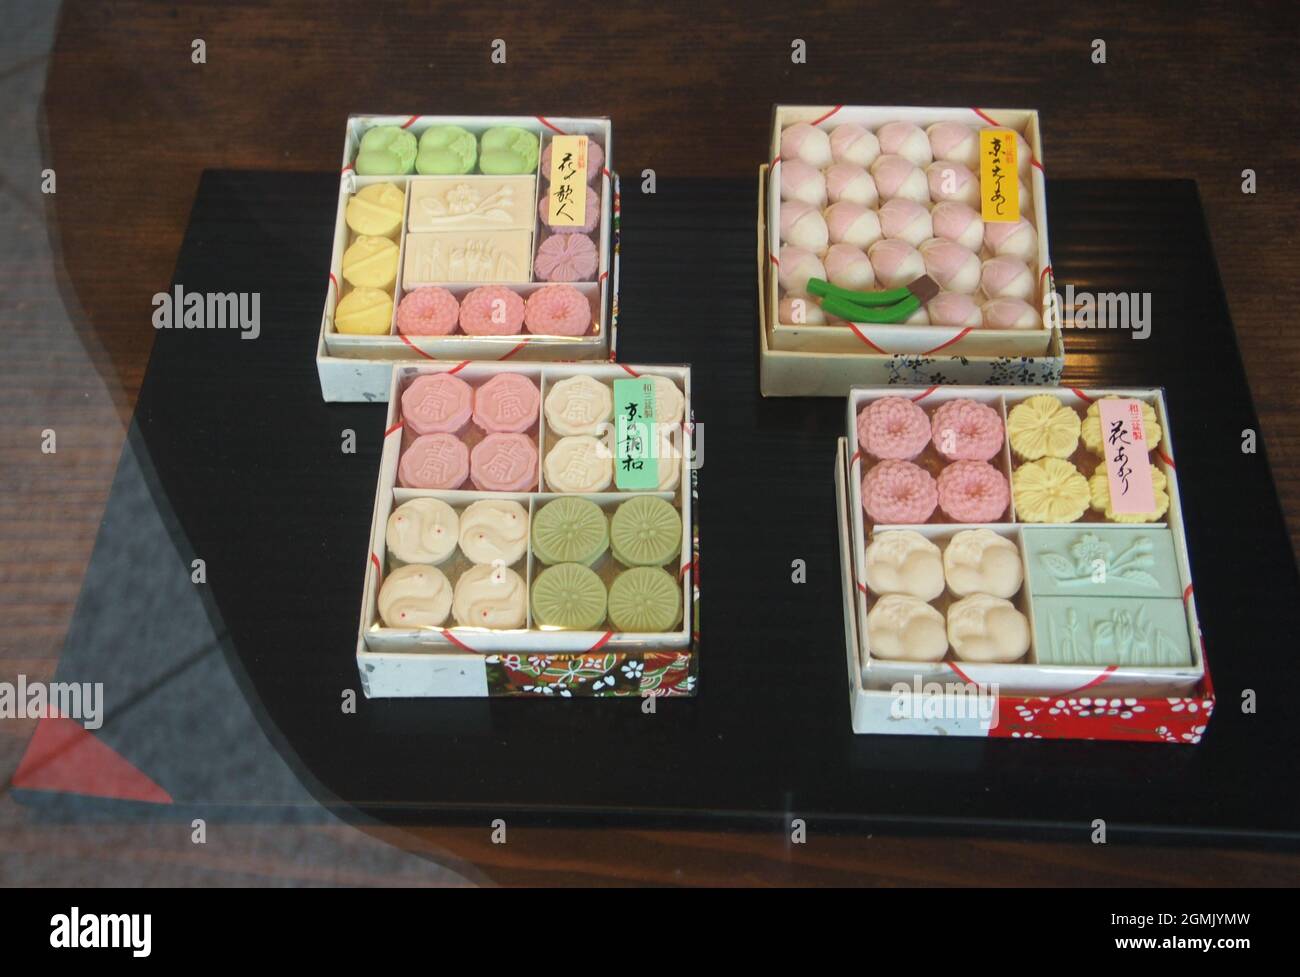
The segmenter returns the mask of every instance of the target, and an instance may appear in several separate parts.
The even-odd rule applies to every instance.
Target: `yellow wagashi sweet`
[[[1073,464],[1058,458],[1050,457],[1022,464],[1012,472],[1012,494],[1017,517],[1020,521],[1039,523],[1066,523],[1078,520],[1087,509],[1090,499],[1089,483]]]
[[[377,288],[383,290],[390,290],[395,282],[399,252],[398,247],[390,238],[362,235],[344,251],[341,268],[344,279],[351,285]]]
[[[1088,449],[1099,456],[1104,456],[1104,445],[1100,417],[1100,409],[1099,402],[1093,402],[1089,407],[1081,426],[1081,434],[1083,442]],[[1141,408],[1143,436],[1148,451],[1152,451],[1159,445],[1162,435],[1162,430],[1153,407],[1143,401]],[[1100,399],[1121,399],[1112,395]]]
[[[352,290],[339,301],[334,314],[334,325],[337,332],[345,334],[381,335],[389,333],[393,310],[393,299],[388,293],[375,288],[361,287]]]
[[[1031,461],[1045,457],[1068,458],[1077,448],[1081,424],[1078,414],[1052,395],[1041,394],[1030,397],[1013,408],[1008,414],[1006,427],[1010,446],[1018,457]]]
[[[380,183],[366,186],[357,191],[348,202],[345,217],[348,227],[357,234],[395,238],[402,225],[405,208],[405,195],[402,189],[391,183]]]
[[[1156,521],[1165,514],[1169,507],[1170,501],[1167,491],[1167,479],[1162,471],[1153,467],[1151,471],[1151,479],[1156,511],[1149,513],[1117,513],[1112,509],[1108,476],[1104,466],[1096,471],[1089,481],[1092,508],[1104,514],[1107,520],[1120,523],[1139,523]]]

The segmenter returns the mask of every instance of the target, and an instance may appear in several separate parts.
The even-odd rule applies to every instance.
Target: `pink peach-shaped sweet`
[[[475,424],[487,433],[518,433],[528,430],[537,422],[540,400],[540,393],[536,384],[529,377],[512,373],[499,373],[475,390],[473,417]]]
[[[1034,295],[1035,283],[1033,274],[1024,262],[1014,258],[1004,257],[996,257],[983,262],[980,284],[986,296],[991,299],[1007,297],[1028,300]]]
[[[876,131],[881,153],[901,156],[919,167],[923,167],[932,162],[933,157],[929,139],[926,132],[912,122],[888,122]]]
[[[871,263],[861,249],[848,244],[835,244],[829,248],[824,263],[829,281],[839,287],[854,290],[863,290],[871,288],[875,283],[875,276]]]
[[[402,453],[399,464],[398,479],[401,486],[408,488],[453,490],[461,487],[469,473],[469,452],[465,444],[452,433],[436,433],[419,436]]]
[[[887,238],[902,240],[912,246],[916,246],[933,236],[930,212],[922,205],[914,201],[901,198],[888,200],[880,209],[878,215],[883,236]]]
[[[960,398],[944,403],[934,413],[931,420],[932,440],[937,451],[948,460],[986,461],[1001,453],[1005,437],[1004,426],[1000,412],[986,405],[967,398]]]
[[[924,450],[931,437],[931,425],[922,408],[912,400],[897,396],[875,399],[857,413],[856,428],[860,450],[876,458],[902,460],[914,458]]]
[[[826,279],[826,270],[820,259],[812,252],[794,245],[785,245],[780,248],[778,259],[778,281],[787,294],[799,296],[806,295],[808,278],[814,277]]]
[[[979,180],[969,169],[960,163],[945,160],[932,163],[926,170],[930,195],[935,202],[955,201],[974,206],[979,203]]]
[[[850,202],[866,207],[875,206],[878,201],[878,192],[874,181],[870,174],[860,166],[848,163],[836,163],[825,170],[827,197],[831,203]]]
[[[826,181],[821,171],[798,159],[784,160],[780,162],[781,200],[799,200],[820,208],[826,206]]]
[[[587,186],[584,207],[584,223],[580,225],[553,225],[548,223],[550,215],[550,196],[545,193],[539,194],[538,209],[539,219],[550,233],[577,233],[588,234],[595,230],[600,221],[601,213],[601,195],[596,186]]]
[[[941,238],[933,238],[920,245],[919,250],[923,258],[927,273],[945,290],[969,294],[975,292],[980,285],[981,267],[979,258],[975,253],[954,242]]]
[[[905,286],[926,273],[925,263],[921,253],[904,241],[893,239],[884,239],[869,247],[868,254],[877,280],[883,288],[890,289]]]
[[[825,212],[825,219],[829,235],[829,239],[832,244],[849,244],[859,248],[867,248],[882,237],[880,220],[876,212],[860,205],[846,201],[831,205]]]
[[[833,159],[838,163],[847,163],[862,167],[869,166],[880,153],[880,146],[877,137],[862,126],[852,123],[845,123],[835,127],[830,134],[830,146]]]
[[[984,245],[994,256],[1013,257],[1031,264],[1036,263],[1038,248],[1036,229],[1023,216],[1016,222],[989,222],[984,225]]]
[[[922,306],[899,323],[905,325],[930,325],[931,321],[925,306]]]
[[[817,169],[827,166],[832,162],[832,151],[829,137],[826,132],[802,121],[789,126],[783,130],[781,138],[781,155],[783,161],[795,159],[800,160]]]
[[[475,445],[470,455],[470,479],[480,491],[500,491],[515,492],[530,491],[537,485],[538,459],[536,446],[528,435],[520,433],[491,433]]]
[[[986,328],[999,329],[1038,329],[1041,325],[1041,319],[1037,310],[1027,302],[1016,298],[1004,297],[990,300],[984,303],[981,310]]]
[[[447,373],[418,376],[406,387],[401,396],[401,415],[404,426],[415,436],[438,433],[456,433],[466,426],[471,417],[473,404],[473,390],[463,379]]]
[[[779,309],[779,323],[789,325],[824,325],[827,321],[827,317],[815,298],[807,296],[786,296],[780,300]]]
[[[520,332],[525,312],[525,301],[512,289],[499,285],[490,285],[477,288],[468,293],[461,302],[459,320],[461,328],[467,335],[512,335]]]
[[[823,253],[829,244],[827,221],[817,207],[802,201],[788,200],[780,203],[780,213],[779,228],[781,242],[796,245],[818,254]]]
[[[922,204],[928,204],[930,200],[928,184],[926,174],[912,162],[898,155],[882,155],[872,164],[871,173],[881,199],[886,200],[897,198],[909,199]]]
[[[592,139],[588,137],[587,147],[586,182],[590,183],[600,175],[605,159],[602,148]],[[552,169],[552,142],[548,142],[541,156],[541,174],[545,180],[550,181]]]
[[[926,522],[933,513],[938,501],[937,487],[932,476],[919,466],[909,461],[889,460],[879,462],[865,476],[861,486],[864,509],[874,522],[880,524],[917,524]]]
[[[426,286],[415,289],[404,296],[398,306],[396,316],[397,332],[407,335],[447,335],[453,332],[457,325],[459,313],[459,303],[451,292],[439,286]]]
[[[962,460],[948,465],[940,472],[937,485],[938,505],[952,521],[967,523],[987,523],[999,520],[1006,511],[1010,500],[1010,490],[1005,476],[986,461]]]
[[[933,157],[936,161],[943,160],[957,162],[972,170],[978,166],[979,150],[979,137],[972,127],[956,122],[947,121],[933,124],[926,130],[929,139]]]
[[[553,284],[542,287],[526,300],[524,323],[528,331],[534,334],[568,336],[580,336],[587,333],[593,321],[591,304],[586,296],[574,286],[566,284]]]
[[[933,227],[933,236],[953,241],[972,251],[977,251],[981,248],[984,238],[984,223],[979,212],[966,204],[955,201],[944,201],[935,205],[930,213]]]
[[[949,291],[940,293],[927,304],[930,323],[939,326],[968,327],[978,327],[982,325],[982,312],[970,295]]]

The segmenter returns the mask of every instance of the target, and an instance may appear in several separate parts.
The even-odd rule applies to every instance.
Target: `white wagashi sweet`
[[[420,564],[410,564],[393,571],[382,583],[378,597],[378,612],[384,625],[391,628],[441,627],[445,621],[452,604],[453,590],[444,573],[436,567]]]
[[[943,555],[943,566],[948,588],[955,596],[962,597],[976,593],[983,593],[1002,598],[1010,598],[1019,591],[1023,582],[1023,564],[1019,550],[1013,541],[989,529],[972,529],[957,532],[946,544]]]
[[[488,564],[499,561],[506,566],[511,566],[523,557],[527,549],[529,534],[529,523],[527,511],[520,503],[509,500],[483,500],[472,503],[465,509],[460,519],[459,532],[459,545],[466,557],[475,563]]]
[[[452,606],[454,616],[458,625],[494,629],[515,629],[524,627],[526,622],[527,591],[522,579],[514,570],[499,564],[479,564],[462,573],[455,585]]]
[[[939,547],[916,531],[908,530],[877,531],[866,549],[865,581],[868,589],[876,595],[905,594],[927,602],[942,595],[945,585],[944,568]]]
[[[455,552],[459,530],[459,520],[455,510],[443,500],[428,498],[417,498],[400,505],[391,513],[386,526],[386,545],[389,554],[404,563],[441,564]]]
[[[874,658],[915,661],[939,661],[946,655],[948,644],[943,615],[924,601],[912,596],[892,594],[878,598],[868,615],[867,623],[870,653]]]
[[[572,492],[589,493],[605,491],[613,481],[613,458],[605,444],[594,436],[579,435],[562,438],[547,451],[543,465],[547,490],[555,492]]]
[[[1007,600],[978,592],[950,605],[947,612],[947,638],[956,656],[963,661],[1008,663],[1020,659],[1028,651],[1030,638],[1028,619]]]
[[[549,384],[544,404],[544,411],[547,428],[559,436],[590,435],[596,434],[601,424],[611,419],[613,407],[611,387],[588,375],[576,375]]]

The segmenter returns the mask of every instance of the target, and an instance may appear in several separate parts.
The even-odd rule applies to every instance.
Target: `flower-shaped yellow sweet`
[[[1046,523],[1066,523],[1078,520],[1087,508],[1090,500],[1089,484],[1082,474],[1070,462],[1057,458],[1046,458],[1024,464],[1012,472],[1012,493],[1017,516],[1023,522]]]
[[[1031,461],[1046,457],[1069,458],[1077,448],[1081,424],[1078,414],[1052,395],[1040,394],[1031,397],[1014,407],[1008,414],[1006,427],[1011,449],[1021,458]]]
[[[1167,491],[1167,480],[1165,474],[1157,468],[1151,468],[1151,479],[1156,511],[1148,513],[1117,513],[1112,509],[1108,477],[1104,466],[1096,471],[1089,481],[1092,509],[1103,513],[1108,521],[1123,523],[1133,523],[1154,522],[1164,515],[1169,507],[1170,501]]]
[[[1099,402],[1094,402],[1089,407],[1081,426],[1082,440],[1088,449],[1099,456],[1104,457],[1104,445],[1100,419]],[[1155,410],[1150,404],[1142,403],[1142,421],[1143,435],[1148,451],[1152,451],[1159,445],[1162,435],[1162,429],[1157,419]],[[1112,395],[1103,399],[1120,399]]]

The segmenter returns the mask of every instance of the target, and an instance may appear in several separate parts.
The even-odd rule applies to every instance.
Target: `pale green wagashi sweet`
[[[409,174],[414,170],[417,147],[415,135],[397,126],[377,126],[366,131],[361,140],[354,166],[357,175],[396,175]]]
[[[652,496],[639,496],[622,503],[615,512],[610,527],[611,550],[617,560],[627,566],[662,566],[674,560],[680,553],[682,529],[682,520],[676,509],[665,500]]]
[[[449,175],[466,174],[473,171],[477,158],[477,141],[474,135],[460,126],[445,125],[429,127],[420,137],[415,166],[418,173],[426,175]]]
[[[534,581],[532,595],[534,621],[540,626],[576,630],[594,630],[600,627],[606,619],[607,597],[605,586],[596,573],[587,567],[576,563],[563,563],[545,569]]]
[[[671,629],[680,621],[682,608],[680,587],[672,575],[658,567],[635,567],[620,574],[611,585],[608,598],[609,617],[615,630],[623,632],[663,632]]]
[[[532,528],[533,552],[536,558],[546,564],[579,563],[590,566],[604,554],[609,544],[608,527],[605,514],[598,506],[586,499],[567,497],[553,500],[539,508],[534,518]]]
[[[539,155],[539,141],[536,135],[520,127],[506,126],[489,128],[480,137],[479,158],[479,168],[483,174],[504,175],[532,173],[536,171]]]

